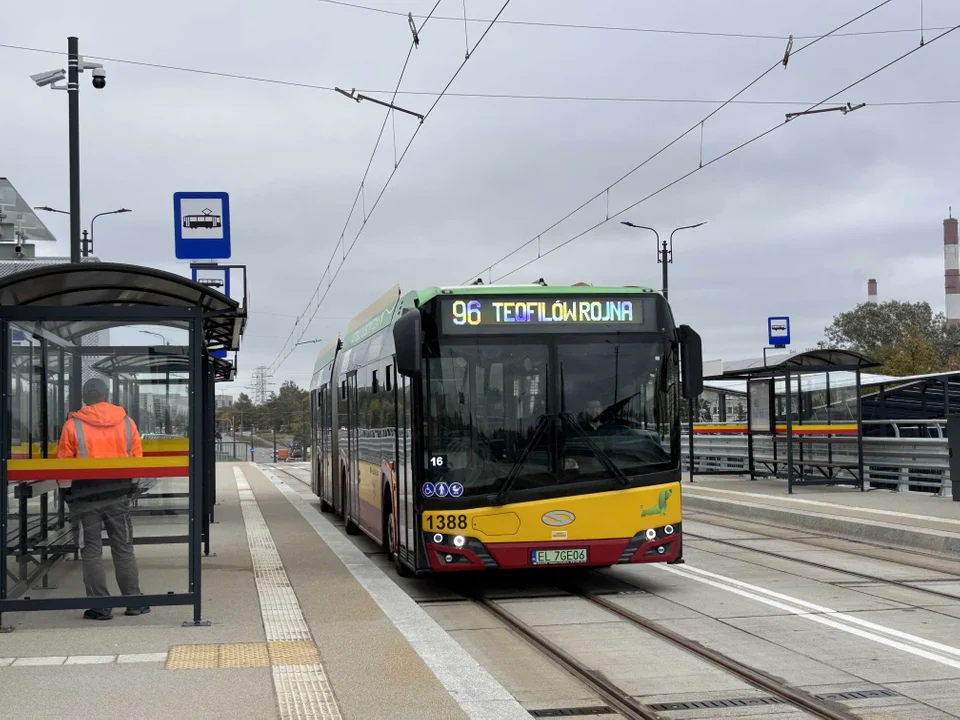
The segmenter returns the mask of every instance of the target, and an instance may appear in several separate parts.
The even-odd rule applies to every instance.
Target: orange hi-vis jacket
[[[101,402],[70,413],[60,436],[57,454],[57,458],[97,458],[142,457],[141,439],[136,425],[123,408],[106,402]],[[73,483],[67,494],[68,501],[83,501],[107,500],[128,494],[132,486],[132,480],[84,480]]]

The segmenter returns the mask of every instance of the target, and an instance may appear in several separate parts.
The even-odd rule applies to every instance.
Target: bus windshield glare
[[[439,356],[427,359],[426,405],[428,480],[461,484],[464,497],[491,494],[547,495],[597,491],[609,487],[644,484],[644,476],[678,467],[679,441],[677,352],[668,341],[653,338],[635,339],[604,335],[588,337],[539,337],[519,342],[504,342],[501,338],[461,339],[440,344]]]

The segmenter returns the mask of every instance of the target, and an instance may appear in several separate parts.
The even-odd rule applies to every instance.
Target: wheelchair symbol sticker
[[[434,484],[430,482],[427,482],[423,484],[422,493],[424,497],[431,497],[435,494],[436,490]]]

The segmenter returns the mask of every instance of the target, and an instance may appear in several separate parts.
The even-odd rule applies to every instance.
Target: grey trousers
[[[70,508],[80,549],[86,593],[88,597],[111,596],[107,583],[102,553],[102,533],[105,526],[110,544],[116,579],[121,593],[125,595],[140,595],[139,576],[133,546],[133,531],[130,513],[132,503],[128,497],[106,503],[93,503],[75,502]]]

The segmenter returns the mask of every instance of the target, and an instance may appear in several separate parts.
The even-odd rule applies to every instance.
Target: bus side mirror
[[[692,328],[686,325],[681,325],[678,332],[680,344],[681,360],[681,374],[683,397],[687,399],[694,399],[703,393],[703,367],[701,338]]]
[[[421,373],[422,355],[421,315],[418,309],[410,309],[398,318],[393,327],[393,334],[395,346],[397,372],[404,376],[412,378],[419,377]]]

